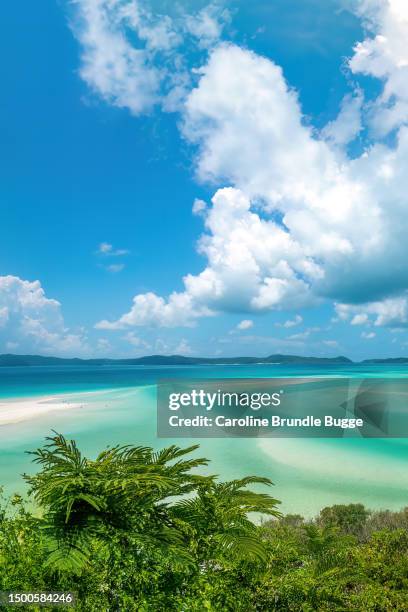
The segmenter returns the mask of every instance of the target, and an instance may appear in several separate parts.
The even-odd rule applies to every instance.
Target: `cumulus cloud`
[[[355,94],[349,94],[345,96],[342,102],[340,111],[336,119],[330,122],[323,128],[321,133],[324,139],[335,145],[344,146],[355,140],[363,128],[361,113],[363,102],[363,95],[361,90],[356,90]]]
[[[222,311],[252,313],[309,306],[328,299],[337,301],[339,313],[355,325],[370,321],[377,325],[405,325],[407,319],[408,233],[407,199],[408,123],[407,53],[408,25],[407,5],[400,0],[357,0],[352,4],[364,21],[367,37],[356,45],[348,65],[353,73],[369,75],[381,80],[384,88],[376,100],[366,103],[363,90],[357,88],[344,98],[337,118],[318,132],[305,120],[297,93],[287,82],[281,68],[271,60],[232,44],[213,45],[207,62],[195,73],[197,81],[181,101],[183,137],[196,147],[196,171],[199,181],[215,184],[217,190],[209,207],[196,200],[193,210],[204,219],[204,232],[197,245],[207,262],[200,274],[185,274],[182,290],[165,298],[152,293],[136,295],[130,310],[115,321],[100,321],[96,327],[115,330],[144,325],[168,327],[194,325],[199,317]],[[158,23],[141,10],[136,1],[79,0],[80,9],[89,13],[82,31],[84,51],[83,75],[101,93],[114,104],[139,112],[153,100],[163,76],[151,65],[152,52],[175,50],[181,31],[218,40],[220,33],[206,13],[196,14],[194,25],[185,17],[182,28],[165,20],[159,42],[141,31],[141,23],[153,28]],[[349,158],[346,147],[368,126],[373,139],[360,156]],[[131,28],[144,43],[142,56],[126,36],[126,28]],[[147,86],[146,100],[132,104],[127,97],[140,89]],[[137,80],[143,70],[147,70],[143,86]],[[92,78],[86,68],[100,66]],[[392,129],[396,138],[383,140]],[[126,85],[128,77],[134,88]]]
[[[380,79],[383,83],[383,89],[381,94],[372,106],[369,119],[371,126],[378,135],[382,136],[408,122],[408,50],[407,46],[408,26],[408,4],[403,0],[358,0],[355,5],[355,10],[364,18],[370,34],[364,41],[358,43],[355,48],[355,52],[350,62],[350,68],[356,74],[360,73]]]
[[[135,115],[151,111],[155,104],[161,104],[165,110],[174,111],[188,88],[191,75],[179,46],[189,40],[194,40],[202,50],[210,47],[218,40],[229,17],[228,11],[214,3],[200,10],[187,13],[180,8],[173,16],[155,13],[146,0],[73,0],[72,29],[81,47],[81,60],[80,75],[93,92],[112,105],[126,109]]]
[[[304,284],[303,295],[313,284],[313,293],[329,297],[355,290],[355,279],[345,272],[353,271],[359,264],[363,272],[373,275],[371,260],[383,246],[383,211],[371,186],[374,159],[386,151],[375,151],[369,159],[350,161],[337,147],[332,148],[326,140],[318,138],[304,122],[296,93],[287,85],[281,69],[269,60],[232,45],[223,45],[216,50],[204,68],[198,87],[192,91],[187,101],[184,123],[184,135],[199,146],[197,170],[199,179],[231,183],[266,214],[281,213],[282,222],[279,228],[289,246],[283,256],[292,270],[301,265]],[[274,276],[266,285],[262,295],[255,298],[260,306],[272,307],[285,297],[286,291],[281,292],[281,281]],[[263,241],[267,249],[276,241],[271,231]],[[371,211],[371,221],[367,223],[367,209]]]
[[[116,106],[129,109],[133,114],[138,114],[149,109],[157,100],[161,77],[160,72],[151,62],[148,51],[142,43],[137,47],[133,46],[128,37],[125,29],[140,31],[140,37],[143,38],[143,26],[140,22],[142,17],[137,2],[122,3],[118,0],[77,0],[76,5],[78,11],[72,27],[81,45],[82,50],[80,74],[89,87],[106,101]],[[160,37],[156,31],[157,42],[169,45],[169,36],[164,23]],[[149,38],[145,32],[145,42],[149,43]],[[150,40],[155,40],[153,31]]]
[[[251,209],[262,208],[264,215],[278,213],[282,216],[282,228],[289,246],[282,259],[292,272],[289,283],[293,289],[292,305],[296,307],[299,294],[294,285],[300,281],[303,285],[300,295],[305,299],[310,292],[314,297],[339,299],[353,303],[382,300],[405,289],[408,270],[406,198],[407,185],[404,169],[408,160],[408,130],[400,123],[395,146],[375,141],[358,159],[350,159],[340,145],[346,145],[361,128],[362,92],[346,99],[335,123],[330,124],[320,136],[304,123],[297,96],[286,83],[281,69],[269,60],[232,45],[223,45],[216,50],[203,70],[201,80],[187,100],[184,121],[184,136],[199,146],[197,169],[199,179],[216,182],[230,182],[251,200]],[[289,291],[280,291],[283,280],[273,273],[260,294],[254,291],[250,305],[273,309],[286,301]],[[276,238],[270,230],[261,243],[269,251]]]
[[[408,325],[408,297],[403,296],[392,298],[388,298],[381,301],[358,304],[336,304],[335,308],[340,320],[350,320],[353,325],[372,323],[376,326],[399,327],[404,327]]]
[[[39,281],[27,281],[15,276],[0,276],[0,343],[10,350],[19,350],[19,352],[39,352],[49,354],[57,352],[62,355],[75,355],[88,353],[89,349],[86,339],[82,333],[74,333],[66,327],[62,316],[60,302],[47,297]]]
[[[215,310],[240,311],[262,311],[306,303],[310,298],[303,275],[315,272],[315,268],[301,253],[291,239],[290,234],[272,220],[262,219],[258,213],[252,211],[249,198],[237,189],[226,188],[217,191],[212,200],[212,207],[208,210],[205,220],[206,233],[200,239],[197,250],[208,259],[208,266],[198,275],[187,275],[184,279],[186,290],[195,303],[204,304]]]
[[[243,311],[261,312],[275,308],[279,309],[308,304],[312,299],[302,275],[315,273],[315,268],[293,245],[289,234],[272,221],[264,220],[257,214],[250,211],[250,200],[236,189],[228,188],[217,191],[212,201],[212,205],[205,217],[205,224],[208,231],[201,238],[197,250],[208,258],[208,266],[198,275],[187,274],[183,279],[185,290],[179,293],[173,293],[167,300],[152,293],[136,295],[131,310],[114,322],[102,321],[97,324],[98,329],[121,329],[127,326],[149,325],[166,327],[181,326],[192,326],[199,317],[210,315],[220,311],[238,312]]]
[[[111,322],[106,320],[102,320],[95,325],[95,329],[115,330],[141,326],[162,327],[176,327],[180,326],[189,327],[194,327],[197,317],[211,314],[208,309],[203,309],[202,312],[197,309],[193,308],[191,297],[186,293],[172,293],[167,301],[151,292],[150,293],[142,294],[135,296],[131,310],[116,321]]]

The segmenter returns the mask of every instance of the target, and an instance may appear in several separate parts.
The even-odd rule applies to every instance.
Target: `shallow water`
[[[208,471],[226,479],[252,474],[267,476],[276,484],[271,493],[281,500],[283,511],[311,516],[324,506],[336,503],[363,502],[369,507],[398,509],[408,504],[408,442],[404,439],[361,439],[353,436],[340,439],[256,439],[232,438],[191,440],[185,439],[156,439],[156,381],[161,378],[177,377],[194,378],[276,377],[289,376],[408,377],[408,367],[360,366],[326,366],[322,367],[259,365],[255,366],[154,367],[96,368],[79,367],[15,368],[0,368],[0,397],[4,398],[27,397],[63,393],[74,394],[81,407],[50,413],[19,423],[0,427],[0,483],[5,485],[7,493],[22,489],[21,473],[33,471],[30,457],[25,451],[35,449],[53,429],[76,439],[84,453],[94,456],[105,447],[120,444],[150,445],[159,448],[174,443],[181,446],[200,443],[199,455],[212,459]],[[100,391],[94,395],[87,392]]]

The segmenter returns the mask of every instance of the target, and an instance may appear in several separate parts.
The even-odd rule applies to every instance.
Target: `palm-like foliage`
[[[194,458],[184,459],[184,456],[195,450],[196,446],[183,449],[173,446],[158,452],[146,447],[119,446],[104,451],[93,461],[82,456],[74,441],[68,441],[61,435],[54,435],[46,445],[33,453],[42,470],[33,477],[25,476],[30,485],[36,501],[44,511],[44,530],[48,534],[50,545],[49,563],[62,568],[80,569],[95,551],[106,545],[110,547],[116,541],[137,554],[140,550],[166,548],[167,553],[188,562],[188,555],[183,543],[183,533],[167,511],[169,497],[182,495],[193,490],[197,483],[208,478],[191,474],[192,469],[207,464],[205,459]]]
[[[74,441],[69,441],[57,433],[41,448],[34,452],[34,461],[41,466],[41,471],[33,476],[25,476],[36,501],[43,510],[43,527],[49,550],[48,564],[55,568],[81,571],[94,556],[104,556],[111,560],[112,568],[118,566],[125,556],[136,568],[138,559],[149,562],[165,558],[169,565],[186,567],[206,559],[211,564],[229,558],[264,558],[264,548],[256,533],[256,527],[248,518],[249,513],[263,513],[279,517],[276,507],[279,502],[267,494],[257,493],[247,489],[248,485],[271,485],[271,481],[265,478],[249,477],[224,483],[217,483],[214,477],[194,474],[193,470],[208,463],[206,459],[185,457],[198,448],[193,446],[184,449],[174,446],[155,452],[148,447],[119,446],[105,450],[94,460],[87,459],[81,454]]]
[[[193,498],[179,500],[171,509],[172,515],[192,526],[195,532],[195,552],[200,561],[206,559],[215,562],[224,559],[247,559],[266,560],[266,552],[255,525],[249,518],[249,513],[261,513],[276,517],[280,516],[277,506],[280,502],[267,494],[254,492],[245,488],[249,485],[273,485],[268,478],[250,476],[245,478],[222,483],[218,483],[213,480],[203,482],[198,485],[196,494]]]

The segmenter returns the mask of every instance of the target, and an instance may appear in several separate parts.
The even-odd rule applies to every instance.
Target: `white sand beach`
[[[6,399],[0,401],[0,426],[13,424],[29,420],[51,412],[76,409],[84,406],[84,402],[79,402],[71,401],[68,396],[54,396],[32,397],[26,398]]]

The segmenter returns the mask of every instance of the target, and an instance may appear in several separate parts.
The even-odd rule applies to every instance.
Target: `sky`
[[[122,357],[161,353],[200,356],[268,355],[275,353],[326,356],[345,355],[354,359],[408,355],[408,172],[408,6],[404,0],[222,0],[169,2],[165,0],[60,0],[47,3],[7,4],[0,38],[3,90],[0,105],[0,353],[93,357]]]

